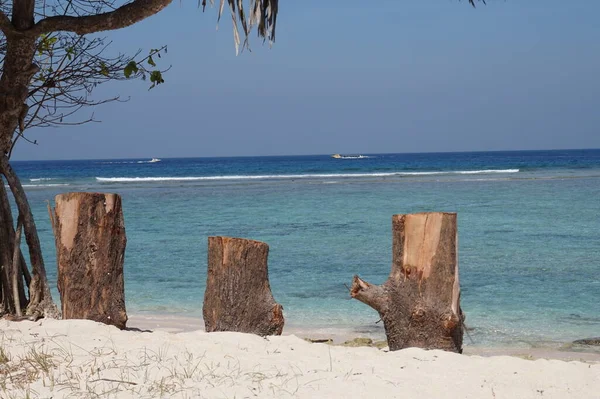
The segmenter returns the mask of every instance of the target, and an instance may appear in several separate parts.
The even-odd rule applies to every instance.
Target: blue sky
[[[272,49],[253,36],[252,50],[235,57],[230,20],[227,14],[216,31],[216,10],[209,9],[203,14],[194,1],[176,1],[163,12],[130,28],[109,33],[115,51],[132,51],[168,44],[168,56],[162,66],[172,65],[165,84],[148,92],[148,82],[114,82],[97,89],[97,98],[119,95],[131,98],[129,102],[104,105],[93,110],[100,122],[83,126],[33,130],[29,133],[40,145],[18,144],[12,159],[52,159],[180,157],[354,153],[510,150],[525,149],[600,148],[600,1],[519,0],[491,1],[473,10],[466,1],[443,0],[415,1],[380,0],[375,3],[355,0],[303,1],[281,0],[276,42]]]

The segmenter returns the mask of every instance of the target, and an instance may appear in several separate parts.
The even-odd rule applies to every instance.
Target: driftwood
[[[127,317],[125,306],[123,268],[126,239],[120,195],[114,194],[91,193],[78,192],[58,195],[55,199],[54,225],[58,270],[58,287],[61,299],[63,319],[89,319],[116,326],[122,329],[126,327]]]
[[[351,288],[351,296],[370,306],[379,312],[384,325],[390,350],[397,350],[409,347],[417,347],[429,349],[439,349],[462,353],[463,327],[464,316],[460,307],[460,294],[457,251],[457,219],[455,213],[418,213],[420,214],[393,215],[393,258],[392,269],[388,279],[384,284],[379,286],[370,284],[355,276]]]
[[[275,302],[271,292],[268,277],[267,260],[269,247],[266,243],[238,238],[220,237],[208,237],[208,266],[207,283],[204,300],[203,315],[207,332],[222,331],[231,331],[251,333],[263,336],[270,335],[281,335],[284,326],[283,307]]]

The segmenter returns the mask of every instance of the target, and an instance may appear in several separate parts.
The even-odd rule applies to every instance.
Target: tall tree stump
[[[273,335],[281,335],[284,326],[283,308],[280,304],[276,303],[272,295],[268,278],[267,260],[269,248],[267,244],[262,242],[238,238],[222,237],[208,237],[208,267],[207,282],[204,300],[203,315],[207,332],[222,331],[232,331],[257,334],[262,336]]]
[[[117,194],[75,192],[55,196],[54,227],[58,269],[58,285],[62,307],[63,319],[89,319],[116,326],[121,329],[126,328],[127,316],[125,306],[123,268],[126,239],[121,199]]]
[[[393,232],[393,263],[388,280],[380,286],[370,284],[354,276],[350,295],[378,311],[383,321],[390,350],[397,350],[409,347],[418,347],[428,349],[439,349],[462,353],[463,329],[464,316],[460,307],[460,292],[458,268],[457,233],[457,218],[455,213],[419,213],[392,216]]]

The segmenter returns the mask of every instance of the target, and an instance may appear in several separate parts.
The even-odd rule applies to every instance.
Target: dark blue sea
[[[54,242],[46,207],[56,194],[72,191],[117,192],[123,197],[128,242],[125,263],[126,300],[129,314],[161,314],[200,317],[206,277],[208,235],[226,235],[266,241],[270,246],[269,267],[271,286],[276,300],[283,305],[287,326],[382,333],[377,313],[360,302],[350,299],[346,288],[355,273],[372,283],[382,283],[388,276],[391,263],[391,218],[393,214],[432,211],[458,212],[459,256],[462,305],[470,333],[464,344],[478,346],[540,346],[557,347],[570,340],[600,335],[600,150],[403,154],[363,154],[335,159],[329,155],[270,157],[98,160],[14,162],[33,206],[52,286],[56,283]]]

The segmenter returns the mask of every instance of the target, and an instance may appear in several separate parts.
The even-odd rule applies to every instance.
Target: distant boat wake
[[[161,159],[157,158],[153,158],[149,160],[129,161],[107,161],[97,162],[100,164],[137,164],[154,163],[161,162]]]
[[[143,163],[156,163],[161,161],[161,159],[157,158],[152,158],[151,160],[147,161],[137,161],[138,164]]]
[[[109,183],[146,182],[169,181],[208,181],[231,180],[251,180],[288,179],[310,179],[333,178],[370,178],[414,176],[453,175],[469,175],[492,174],[507,174],[518,173],[520,169],[488,169],[484,170],[462,171],[438,171],[416,172],[357,173],[351,174],[336,173],[328,174],[293,174],[271,175],[231,175],[209,176],[158,177],[96,177],[96,181]]]

